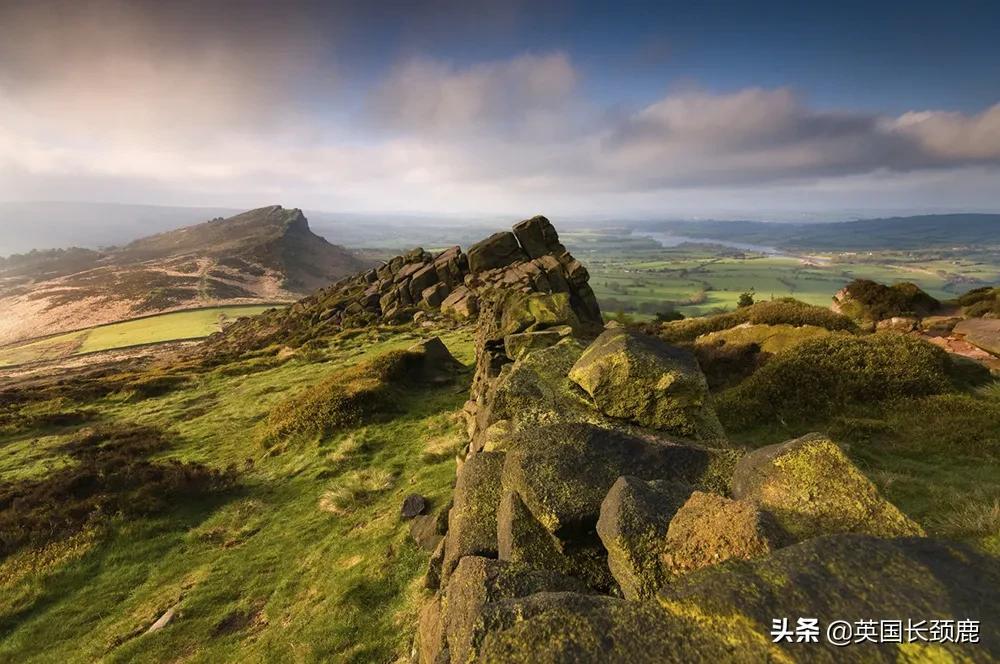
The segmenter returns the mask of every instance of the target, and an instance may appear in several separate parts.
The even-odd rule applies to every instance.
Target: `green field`
[[[705,245],[685,245],[665,248],[650,239],[621,234],[588,231],[565,234],[566,245],[588,266],[592,286],[604,311],[611,313],[624,312],[646,318],[671,308],[691,317],[734,308],[741,293],[752,288],[757,299],[792,297],[811,304],[827,307],[839,289],[854,279],[865,278],[889,284],[910,280],[938,299],[948,299],[976,287],[1000,283],[1000,256],[994,251],[952,253],[948,251],[905,252],[825,253],[821,255],[771,256]]]
[[[251,316],[271,308],[269,304],[248,306],[217,307],[169,313],[121,322],[58,335],[35,341],[0,348],[0,366],[9,366],[32,362],[57,359],[94,352],[186,339],[201,338],[219,330],[224,324],[243,316]]]

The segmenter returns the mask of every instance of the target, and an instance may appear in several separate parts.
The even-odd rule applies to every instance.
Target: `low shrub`
[[[24,546],[40,545],[69,536],[97,522],[115,515],[137,516],[158,513],[182,500],[197,499],[233,485],[235,475],[233,471],[221,471],[198,464],[174,461],[152,462],[147,457],[169,445],[158,431],[145,427],[105,427],[89,430],[62,448],[76,462],[43,478],[0,484],[0,558]]]
[[[351,472],[340,477],[334,485],[321,496],[319,503],[320,509],[335,514],[343,515],[362,505],[378,494],[391,488],[396,478],[390,471],[384,469],[370,468]]]
[[[53,427],[64,427],[82,424],[94,418],[96,414],[91,410],[82,408],[68,399],[58,397],[39,401],[20,403],[0,403],[0,435]]]
[[[744,323],[773,325],[786,324],[795,326],[810,325],[834,331],[838,330],[858,332],[857,324],[848,317],[824,308],[811,305],[789,298],[763,301],[733,311],[711,316],[674,321],[661,325],[652,325],[648,333],[656,335],[668,342],[675,343],[693,341],[703,334],[729,329]]]
[[[766,362],[771,353],[763,352],[758,343],[730,343],[720,340],[714,343],[700,343],[692,346],[693,351],[712,391],[731,387],[741,382],[752,374]]]
[[[945,351],[924,341],[901,334],[880,333],[863,337],[835,335],[806,342],[775,356],[741,384],[717,395],[716,407],[726,428],[742,429],[776,418],[787,423],[802,422],[832,414],[855,403],[873,404],[899,398],[923,396],[947,391],[952,388],[951,363]]]
[[[947,393],[890,402],[862,418],[851,414],[833,418],[829,431],[836,439],[859,446],[888,451],[910,457],[924,459],[941,456],[951,459],[960,456],[986,461],[1000,461],[1000,399],[958,393]]]
[[[920,318],[940,309],[940,302],[925,292],[914,283],[904,282],[888,286],[870,280],[856,279],[843,288],[846,295],[840,303],[841,311],[848,316],[859,320],[878,321],[894,317],[916,316]]]
[[[988,315],[1000,316],[1000,288],[992,287],[984,287],[971,290],[954,300],[962,308],[964,316],[973,317],[982,317]]]
[[[270,410],[266,419],[258,429],[257,440],[264,448],[270,448],[286,438],[302,435],[322,435],[362,423],[372,416],[390,410],[394,400],[394,385],[404,383],[420,370],[424,359],[421,353],[402,351],[390,351],[371,360],[347,369],[339,369],[319,382],[279,403]]]

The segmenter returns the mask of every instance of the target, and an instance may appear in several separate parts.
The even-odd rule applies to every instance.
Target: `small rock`
[[[419,547],[427,551],[433,552],[442,538],[442,534],[438,533],[438,516],[425,514],[416,516],[411,520],[410,531],[411,537]]]
[[[176,614],[176,607],[171,607],[147,629],[147,634],[156,632],[162,629],[172,622]]]
[[[405,498],[401,510],[401,514],[404,519],[411,519],[421,514],[423,514],[427,506],[426,499],[422,496],[418,494],[411,494]]]

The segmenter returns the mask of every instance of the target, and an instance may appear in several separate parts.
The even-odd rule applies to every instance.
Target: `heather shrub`
[[[948,391],[952,388],[951,362],[944,350],[923,341],[903,334],[880,333],[867,336],[833,335],[804,343],[777,355],[739,385],[718,395],[716,401],[718,414],[727,428],[739,429],[778,419],[786,423],[801,422],[829,415],[856,403],[873,404],[899,398],[924,396]]]

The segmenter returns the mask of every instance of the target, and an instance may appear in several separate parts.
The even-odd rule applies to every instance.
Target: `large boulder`
[[[798,540],[826,534],[843,533],[862,533],[885,537],[893,537],[924,534],[922,529],[880,494],[877,489],[846,456],[839,446],[822,434],[810,434],[787,442],[763,447],[748,454],[737,464],[732,481],[733,497],[754,502],[776,517],[783,530]]]
[[[579,423],[561,423],[529,429],[515,434],[508,445],[502,478],[504,491],[517,491],[533,515],[550,532],[558,534],[561,530],[593,529],[596,525],[602,502],[610,489],[620,476],[629,475],[645,480],[669,479],[687,482],[699,488],[724,492],[735,458],[727,451],[717,451],[640,439],[617,431]]]
[[[452,571],[463,556],[473,555],[491,557],[497,557],[497,509],[501,496],[501,474],[504,463],[504,452],[481,452],[468,458],[459,472],[453,495],[454,504],[450,513],[441,577],[445,584]]]
[[[809,662],[854,662],[949,661],[990,662],[1000,657],[1000,604],[996,600],[996,588],[1000,587],[1000,561],[959,544],[920,538],[884,539],[861,535],[840,535],[815,538],[780,550],[761,560],[737,562],[692,573],[662,588],[657,599],[670,614],[695,618],[705,630],[733,642],[771,642],[773,620],[786,617],[793,631],[798,617],[817,619],[820,632],[817,643],[779,642],[783,652],[770,661],[801,661],[807,652]],[[903,643],[856,642],[841,648],[828,643],[826,630],[832,621],[846,621],[858,639],[857,621],[875,621],[876,641],[881,627],[879,620],[902,620]],[[980,621],[980,643],[927,642],[934,620],[970,620]],[[907,619],[922,625],[923,640],[907,644]]]
[[[582,353],[584,347],[577,339],[567,338],[554,345],[525,354],[516,362],[504,366],[488,394],[489,409],[486,414],[490,421],[482,423],[486,426],[497,420],[508,420],[515,423],[511,429],[561,422],[584,422],[599,423],[609,421],[591,407],[582,391],[567,378],[567,373]]]
[[[608,565],[625,598],[634,600],[652,597],[665,581],[662,566],[665,542],[671,519],[692,492],[691,487],[683,483],[660,480],[649,482],[627,476],[618,478],[601,504],[597,532],[607,551]]]
[[[467,556],[462,559],[452,575],[445,592],[442,616],[444,633],[450,657],[451,664],[465,663],[473,661],[483,636],[483,631],[476,629],[484,606],[498,601],[523,597],[545,591],[587,592],[585,587],[577,580],[549,571],[533,569],[527,566],[472,556]],[[432,627],[429,635],[436,635]]]
[[[535,216],[535,217],[522,221],[514,225],[513,232],[525,252],[533,259],[537,259],[547,254],[561,254],[565,252],[565,248],[560,244],[557,232],[549,220],[543,216]]]
[[[483,607],[480,629],[487,634],[481,640],[479,663],[569,664],[604,664],[609,662],[694,664],[701,663],[769,661],[769,654],[778,653],[778,647],[768,645],[766,640],[733,642],[711,629],[706,629],[692,617],[671,615],[651,603],[632,602],[613,597],[560,592],[545,592],[522,598],[496,602]]]
[[[445,297],[440,306],[441,313],[452,316],[461,321],[467,320],[476,316],[479,311],[479,300],[478,295],[467,287],[463,285],[456,288],[449,294]]]
[[[504,345],[507,356],[512,360],[516,361],[533,351],[554,345],[565,338],[572,335],[573,331],[570,326],[561,326],[543,330],[511,334],[504,338]]]
[[[517,261],[527,260],[527,256],[521,248],[514,234],[510,232],[498,232],[471,246],[467,253],[469,268],[472,273],[484,272],[492,269],[505,267]]]
[[[574,330],[579,328],[579,319],[571,303],[571,299],[569,293],[532,293],[526,294],[516,293],[504,299],[500,325],[500,336],[502,337],[524,331],[532,331],[555,327],[569,326]]]
[[[782,545],[783,535],[771,515],[760,511],[752,502],[732,500],[715,494],[695,491],[671,519],[663,545],[661,560],[665,574],[672,577],[733,559],[751,559],[765,556]]]
[[[1000,319],[980,318],[975,318],[958,322],[953,329],[953,333],[975,346],[993,355],[1000,357]]]
[[[564,541],[548,531],[536,519],[515,490],[504,494],[498,512],[498,546],[500,559],[525,564],[534,568],[555,571],[580,580],[589,588],[602,592],[609,592],[615,585],[615,581],[608,568],[604,549],[593,532],[585,530],[569,533],[570,538]]]
[[[715,443],[725,440],[724,432],[712,406],[706,380],[693,354],[687,350],[671,346],[660,340],[625,328],[615,328],[604,331],[586,350],[570,371],[569,377],[587,392],[601,411],[610,416],[624,419],[690,439]]]
[[[456,372],[463,370],[464,366],[451,354],[447,347],[439,337],[433,337],[416,343],[408,348],[409,352],[421,354],[421,360],[419,366],[419,380],[434,383],[450,380]]]

